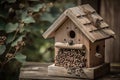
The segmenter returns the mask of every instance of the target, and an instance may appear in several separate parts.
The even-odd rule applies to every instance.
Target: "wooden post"
[[[101,0],[101,12],[100,10],[101,15],[104,19],[110,26],[110,29],[111,27],[116,34],[116,38],[114,39],[106,40],[106,47],[105,45],[106,51],[105,50],[106,55],[105,53],[106,58],[105,61],[108,62],[112,62],[119,63],[120,61],[120,9],[119,4],[120,6],[120,0]]]

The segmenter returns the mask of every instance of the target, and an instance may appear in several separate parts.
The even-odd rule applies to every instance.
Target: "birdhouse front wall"
[[[69,19],[67,19],[60,27],[57,31],[56,29],[55,36],[55,42],[69,43],[72,39],[74,45],[75,44],[83,44],[84,45],[86,49],[84,50],[86,51],[85,56],[87,61],[86,62],[86,67],[89,67],[90,66],[89,57],[90,59],[89,55],[90,51],[89,52],[90,48],[90,44],[89,46],[90,42],[82,32],[81,34],[81,31],[77,28],[79,27],[75,27],[77,26]],[[55,47],[55,56],[56,56],[58,52],[58,48]]]

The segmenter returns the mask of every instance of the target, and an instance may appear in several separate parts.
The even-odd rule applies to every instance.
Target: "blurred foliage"
[[[34,5],[32,4],[36,5],[32,7],[33,11],[37,12],[38,10],[39,12],[39,14],[33,13],[34,14],[34,18],[36,21],[36,23],[34,24],[26,25],[25,29],[30,33],[27,34],[27,38],[28,37],[26,41],[27,41],[26,44],[27,44],[23,51],[24,54],[27,55],[27,61],[31,61],[48,62],[53,62],[54,60],[54,40],[52,39],[45,39],[42,37],[42,33],[49,28],[52,23],[56,20],[63,11],[70,7],[72,7],[76,5],[77,4],[77,0],[76,1],[70,0],[40,0],[42,1],[38,3],[40,4],[33,3],[30,5]]]
[[[65,9],[75,6],[77,4],[77,0],[73,1],[74,0],[0,0],[0,78],[3,77],[6,79],[3,80],[13,80],[8,77],[4,77],[3,75],[10,75],[10,72],[5,71],[9,69],[10,69],[12,74],[13,73],[16,74],[15,71],[11,71],[14,69],[16,69],[17,73],[19,72],[19,68],[21,67],[21,62],[22,64],[25,60],[30,61],[49,62],[53,62],[54,58],[54,40],[50,39],[46,39],[46,40],[42,37],[42,33],[46,30],[48,29],[48,28],[57,18]],[[18,80],[16,79],[18,78],[14,79],[14,80]],[[20,66],[15,66],[18,65]]]

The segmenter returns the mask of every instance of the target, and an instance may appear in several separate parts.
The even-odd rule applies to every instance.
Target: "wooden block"
[[[109,63],[105,63],[103,64],[95,67],[89,68],[83,68],[83,70],[84,74],[80,74],[80,76],[73,74],[69,74],[66,68],[62,67],[55,66],[54,64],[49,66],[48,67],[48,75],[51,76],[57,76],[70,77],[84,78],[90,79],[94,79],[102,76],[106,74],[110,71],[110,67]]]

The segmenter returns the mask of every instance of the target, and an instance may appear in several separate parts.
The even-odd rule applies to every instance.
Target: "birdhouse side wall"
[[[68,19],[64,22],[65,23],[61,25],[59,29],[55,32],[55,42],[57,42],[68,43],[72,40],[74,44],[81,44],[85,45],[86,49],[85,58],[86,56],[86,67],[89,67],[90,63],[89,65],[89,56],[90,50],[89,52],[90,48],[89,50],[90,46],[90,44],[89,46],[90,42],[86,37],[78,28],[70,19]],[[70,31],[74,31],[75,32],[75,36],[74,38],[74,33],[71,37],[70,35]],[[55,56],[56,56],[58,52],[58,48],[55,47]]]
[[[89,59],[90,63],[90,66],[88,67],[92,67],[100,65],[104,63],[105,49],[105,40],[100,40],[102,41],[98,41],[94,43],[90,43],[90,59],[89,57],[90,61]]]

